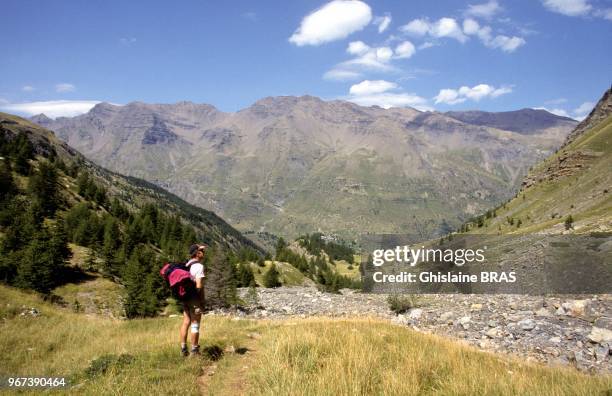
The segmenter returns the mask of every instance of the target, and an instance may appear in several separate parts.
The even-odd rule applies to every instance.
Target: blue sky
[[[52,116],[79,114],[101,100],[122,105],[132,101],[171,103],[184,100],[211,104],[225,111],[237,111],[266,96],[310,94],[325,99],[346,99],[365,105],[406,106],[439,111],[473,109],[504,111],[527,107],[542,108],[581,119],[612,82],[612,2],[608,0],[583,0],[359,1],[339,0],[328,2],[311,0],[206,2],[186,1],[175,3],[164,1],[49,1],[3,0],[3,20],[0,26],[0,110],[27,115],[44,112]]]

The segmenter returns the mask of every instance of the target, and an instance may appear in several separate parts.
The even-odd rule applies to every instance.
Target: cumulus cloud
[[[432,109],[427,103],[427,99],[412,93],[400,92],[398,84],[383,80],[377,80],[373,81],[365,80],[358,84],[352,85],[349,92],[349,96],[344,99],[363,106],[379,106],[387,109],[393,107],[404,107],[408,106],[416,108],[423,111]]]
[[[293,34],[289,39],[290,42],[298,46],[311,45],[318,45],[337,40],[346,38],[351,34],[362,29],[369,24],[372,19],[372,15],[370,7],[364,2],[357,0],[335,0],[328,3],[304,17],[299,28]]]
[[[369,70],[388,72],[396,70],[396,68],[389,63],[393,57],[393,50],[388,47],[371,47],[361,41],[356,41],[349,43],[346,52],[356,57],[336,65],[335,69],[354,71]]]
[[[378,26],[378,33],[382,33],[387,30],[391,23],[392,19],[390,15],[386,15],[381,17],[376,17],[373,22],[374,24]]]
[[[573,110],[574,117],[573,118],[580,120],[584,119],[591,111],[595,106],[595,102],[586,101],[588,102],[584,102],[579,106]]]
[[[496,14],[500,12],[502,8],[496,0],[491,0],[485,3],[473,5],[472,4],[468,5],[468,9],[465,11],[465,15],[470,16],[478,17],[488,19],[492,17]]]
[[[34,86],[26,85],[22,87],[22,91],[27,92],[31,92],[35,90]]]
[[[484,98],[496,98],[502,95],[507,94],[512,92],[512,88],[509,86],[503,86],[499,88],[496,88],[487,84],[480,84],[473,87],[462,86],[458,89],[441,89],[438,94],[434,99],[436,104],[440,103],[452,105],[464,102],[467,100],[478,101]]]
[[[431,22],[426,19],[416,19],[401,27],[400,30],[405,33],[411,34],[417,36],[423,36],[428,35],[435,38],[442,38],[447,37],[455,39],[463,43],[467,40],[467,38],[456,20],[452,18],[445,17],[438,20],[439,21]]]
[[[323,74],[323,78],[327,80],[336,81],[349,81],[356,80],[362,77],[361,73],[355,71],[339,69],[332,69]]]
[[[543,0],[544,6],[551,11],[562,14],[568,16],[582,16],[586,15],[591,11],[592,7],[587,0]]]
[[[361,41],[354,41],[349,43],[346,52],[354,57],[338,64],[324,74],[324,79],[343,81],[353,80],[362,76],[362,72],[368,71],[385,72],[385,73],[398,71],[399,69],[393,65],[393,60],[410,58],[417,50],[410,41],[404,41],[397,45],[394,50],[388,46],[376,47],[371,47]]]
[[[373,81],[365,80],[357,84],[351,86],[349,92],[352,95],[369,95],[381,93],[394,89],[398,87],[396,83],[391,82],[383,80],[377,80]]]
[[[406,58],[410,58],[416,51],[416,49],[414,45],[409,41],[404,41],[397,46],[395,50],[396,57],[401,59]]]
[[[401,31],[410,34],[417,36],[423,36],[427,34],[430,30],[430,25],[428,20],[424,19],[414,19],[407,24],[399,28]]]
[[[491,26],[483,26],[482,28],[476,20],[468,18],[463,21],[463,31],[466,35],[478,37],[483,44],[489,48],[498,49],[509,53],[514,51],[526,43],[526,42],[523,38],[515,36],[510,37],[505,35],[501,35],[493,36]]]
[[[57,100],[55,101],[44,101],[24,103],[12,103],[0,105],[0,109],[7,112],[21,114],[31,116],[43,113],[49,117],[53,118],[67,116],[65,117],[70,117],[85,113],[89,111],[93,107],[101,101],[79,101]]]
[[[75,85],[68,83],[60,83],[55,85],[55,89],[57,93],[72,92],[76,90],[76,89]]]
[[[360,56],[366,54],[370,49],[370,47],[363,42],[361,41],[353,41],[355,42],[350,42],[347,48],[347,52],[352,55]]]
[[[461,25],[453,18],[445,17],[433,22],[425,18],[415,19],[400,28],[400,31],[418,37],[430,37],[435,39],[446,38],[452,38],[462,43],[466,42],[470,36],[477,37],[487,48],[500,49],[506,52],[512,52],[527,43],[524,38],[515,36],[498,35],[494,35],[490,26],[482,26],[473,18],[466,18]],[[433,43],[427,42],[422,46],[425,48],[431,47]],[[495,2],[490,2],[485,5],[494,4],[498,4]],[[485,12],[481,10],[481,15]]]

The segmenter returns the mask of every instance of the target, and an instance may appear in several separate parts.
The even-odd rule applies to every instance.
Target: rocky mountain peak
[[[612,114],[612,87],[606,91],[590,113],[567,137],[563,147],[570,143],[587,130],[605,119]]]
[[[537,109],[525,108],[520,110],[501,112],[469,111],[450,111],[443,114],[460,121],[474,125],[487,126],[493,127],[500,129],[516,132],[527,135],[535,133],[539,130],[561,126],[575,125],[576,121],[570,118],[558,116],[542,109]]]
[[[30,121],[38,125],[45,127],[49,126],[53,121],[52,119],[48,117],[43,113],[30,117]]]

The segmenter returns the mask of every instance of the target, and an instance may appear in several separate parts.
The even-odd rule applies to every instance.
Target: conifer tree
[[[226,307],[235,304],[237,300],[235,274],[233,265],[230,264],[226,253],[218,247],[208,249],[205,265],[206,267],[205,290],[205,300],[208,307]]]
[[[274,263],[273,263],[270,268],[266,273],[264,276],[263,282],[265,287],[268,288],[273,288],[280,287],[281,283],[279,279],[279,274]]]
[[[41,161],[37,172],[29,178],[29,191],[32,196],[34,201],[38,202],[45,216],[53,216],[59,205],[58,176],[57,171],[53,165],[47,161]]]

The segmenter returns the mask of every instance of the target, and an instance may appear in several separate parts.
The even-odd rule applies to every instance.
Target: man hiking
[[[196,288],[194,293],[183,303],[183,321],[180,328],[181,352],[183,356],[196,355],[200,355],[199,346],[199,335],[201,316],[203,309],[203,299],[204,267],[201,262],[204,256],[206,245],[194,244],[189,247],[189,253],[190,259],[185,265],[189,271],[190,277],[195,284]],[[187,333],[189,328],[191,328],[191,351],[189,352],[187,346]]]

